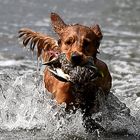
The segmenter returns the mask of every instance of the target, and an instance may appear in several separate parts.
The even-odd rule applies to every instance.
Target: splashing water
[[[64,139],[75,138],[80,139],[78,138],[85,139],[91,137],[88,133],[86,133],[84,128],[82,124],[82,115],[79,109],[75,114],[71,111],[72,112],[66,115],[65,108],[65,104],[57,106],[56,101],[51,99],[51,94],[45,91],[42,78],[43,76],[32,70],[24,71],[19,71],[12,67],[11,70],[5,68],[4,73],[0,73],[0,87],[1,85],[0,92],[1,92],[0,96],[0,129],[3,131],[10,131],[8,132],[26,130],[28,133],[31,131],[32,135],[40,135],[40,130],[42,133],[41,137],[56,139]],[[139,131],[138,123],[134,117],[130,116],[130,111],[125,104],[121,103],[111,92],[106,102],[99,113],[93,114],[92,118],[101,125],[108,133],[127,134],[138,135],[140,130]],[[97,136],[97,134],[92,134],[92,136],[92,138]],[[23,131],[20,135],[26,132]],[[99,135],[103,135],[101,132]]]
[[[50,98],[50,93],[46,94],[44,88],[42,80],[42,76],[37,74],[36,72],[31,71],[27,71],[23,74],[19,74],[19,72],[15,70],[15,71],[11,70],[12,72],[8,70],[3,73],[5,74],[0,74],[1,87],[0,112],[0,128],[3,130],[8,130],[8,131],[24,129],[28,130],[37,129],[37,130],[44,129],[46,134],[46,136],[56,137],[59,136],[60,138],[60,134],[78,134],[80,131],[79,136],[81,135],[80,133],[84,132],[84,128],[82,126],[82,115],[78,110],[76,114],[71,114],[67,115],[64,113],[65,105],[57,106],[55,101]]]
[[[107,136],[103,135],[100,132],[98,139],[113,139],[126,140],[139,139],[139,137],[127,136],[127,134],[132,134],[136,136],[140,135],[140,91],[140,65],[139,61],[140,51],[140,42],[139,44],[140,36],[140,18],[139,14],[140,8],[140,1],[138,0],[133,1],[129,0],[100,0],[96,1],[90,0],[79,0],[81,1],[73,0],[69,1],[63,0],[59,1],[47,0],[37,1],[39,0],[31,0],[30,2],[27,0],[0,0],[0,78],[0,139],[4,140],[19,139],[45,139],[69,139],[79,140],[84,139],[94,139],[94,134],[88,135],[82,125],[82,115],[79,110],[74,114],[65,114],[64,109],[66,105],[57,106],[55,101],[51,99],[50,93],[46,94],[42,82],[42,76],[35,72],[36,68],[27,56],[28,54],[19,47],[17,47],[17,38],[15,37],[20,27],[30,27],[34,30],[52,35],[52,30],[49,24],[50,19],[47,17],[51,11],[57,11],[65,19],[67,23],[83,23],[86,25],[92,25],[95,23],[99,23],[102,28],[104,36],[103,42],[101,44],[101,59],[105,61],[108,65],[113,79],[113,87],[112,89],[114,94],[109,94],[108,101],[99,113],[93,115],[97,122],[107,130]],[[117,136],[109,135],[109,132],[117,133]],[[121,103],[118,98],[122,101]],[[121,134],[124,136],[119,136]]]

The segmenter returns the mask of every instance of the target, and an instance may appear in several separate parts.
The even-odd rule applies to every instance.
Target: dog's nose
[[[72,63],[76,65],[80,64],[82,60],[82,56],[80,54],[76,53],[72,53],[71,58]]]

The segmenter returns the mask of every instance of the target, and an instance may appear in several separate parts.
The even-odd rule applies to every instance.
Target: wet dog
[[[21,29],[19,32],[19,38],[22,38],[24,47],[30,44],[30,49],[33,51],[36,45],[37,49],[37,57],[42,59],[44,64],[47,65],[44,71],[44,78],[45,88],[50,92],[51,92],[54,98],[58,104],[62,104],[64,101],[67,105],[67,109],[71,108],[71,104],[77,108],[81,109],[84,115],[83,114],[84,125],[87,130],[91,131],[99,128],[98,124],[90,118],[92,114],[99,111],[100,105],[97,98],[98,94],[96,93],[100,93],[100,97],[106,97],[110,91],[112,79],[110,73],[106,64],[102,61],[97,58],[98,49],[103,36],[100,28],[97,24],[91,27],[88,27],[80,24],[68,25],[60,18],[60,16],[55,13],[51,13],[51,20],[54,30],[58,35],[58,39],[57,41],[51,37],[37,32],[33,32],[32,30],[28,29]]]

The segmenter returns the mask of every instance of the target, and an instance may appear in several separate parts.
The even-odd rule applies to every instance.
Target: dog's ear
[[[92,29],[92,30],[95,34],[98,40],[98,41],[102,40],[103,37],[102,32],[98,24],[96,24],[90,28]]]
[[[64,22],[60,17],[59,15],[55,13],[51,13],[51,17],[50,15],[51,19],[52,25],[54,28],[55,32],[59,35],[61,35],[62,32],[65,27],[67,26]]]
[[[27,28],[22,28],[24,29],[20,29],[18,33],[19,33],[19,36],[18,37],[22,40],[24,48],[25,46],[26,48],[29,44],[30,48],[30,49],[33,53],[36,46],[37,56],[37,58],[40,58],[42,56],[43,61],[47,61],[45,59],[48,57],[46,56],[43,57],[43,52],[47,54],[47,51],[53,50],[57,51],[58,50],[59,52],[59,48],[56,40],[53,38],[47,35],[37,32],[35,32]]]

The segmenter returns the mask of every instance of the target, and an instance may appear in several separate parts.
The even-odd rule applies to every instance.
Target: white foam
[[[21,63],[21,61],[19,61],[12,59],[14,60],[1,60],[0,62],[0,66],[3,67],[7,66],[20,65]]]

